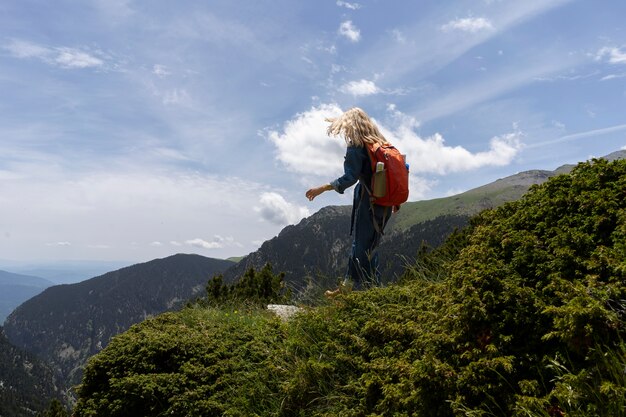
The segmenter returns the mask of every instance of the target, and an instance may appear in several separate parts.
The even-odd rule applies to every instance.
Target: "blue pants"
[[[356,289],[368,288],[372,286],[380,285],[380,273],[378,269],[378,255],[376,249],[382,236],[376,229],[374,225],[375,218],[381,232],[386,224],[392,212],[392,208],[369,204],[367,193],[363,193],[365,198],[358,198],[355,202],[356,206],[354,212],[353,225],[353,240],[347,268],[346,278],[350,278],[353,282],[353,288]]]

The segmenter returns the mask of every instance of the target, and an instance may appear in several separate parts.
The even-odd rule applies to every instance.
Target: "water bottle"
[[[376,167],[376,171],[374,174],[372,191],[373,197],[379,198],[380,197],[384,197],[386,194],[386,174],[385,169],[384,162],[377,162]]]

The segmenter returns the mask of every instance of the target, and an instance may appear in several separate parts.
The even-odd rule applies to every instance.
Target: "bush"
[[[560,176],[532,189],[522,200],[479,214],[463,232],[456,234],[437,250],[423,252],[418,263],[407,270],[400,284],[342,295],[332,305],[318,306],[284,324],[258,310],[235,314],[233,304],[207,308],[197,307],[151,319],[118,337],[87,365],[76,416],[101,415],[172,415],[353,416],[626,416],[625,338],[626,285],[626,161],[599,161],[581,164],[570,175]],[[236,292],[264,300],[254,289],[259,276],[252,271],[248,283],[226,290],[218,280],[209,285],[209,292],[218,301],[226,291],[229,297]],[[274,276],[269,270],[260,281],[275,289]]]
[[[78,389],[79,399],[74,412],[75,417],[96,416],[240,416],[271,415],[279,406],[279,382],[285,378],[277,353],[284,338],[284,331],[279,320],[256,310],[244,311],[212,308],[190,307],[178,313],[166,313],[137,325],[121,335],[116,336],[104,350],[89,361],[81,384]]]

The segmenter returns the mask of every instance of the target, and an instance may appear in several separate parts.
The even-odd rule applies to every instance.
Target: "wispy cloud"
[[[360,9],[362,6],[358,3],[352,3],[340,0],[337,0],[336,5],[337,3],[337,6],[348,8],[346,9],[356,10]]]
[[[510,71],[504,71],[476,81],[467,81],[466,86],[454,90],[414,110],[417,119],[424,122],[450,115],[497,97],[503,94],[539,80],[573,65],[577,58],[573,56],[569,59],[555,60],[549,57],[545,58],[538,57],[534,60],[532,65]]]
[[[66,241],[58,241],[60,242],[55,242],[47,243],[46,246],[51,246],[64,247],[71,246],[71,243]]]
[[[596,56],[596,60],[600,61],[601,60],[605,60],[612,64],[626,64],[626,51],[623,51],[622,48],[614,47],[603,47],[597,52]]]
[[[38,224],[37,234],[42,242],[71,242],[72,254],[88,257],[87,249],[109,249],[110,256],[124,259],[129,250],[140,251],[137,247],[123,242],[134,242],[143,237],[154,245],[145,244],[146,249],[164,255],[169,254],[172,246],[153,242],[177,242],[195,249],[214,248],[216,256],[223,255],[229,256],[242,250],[242,245],[236,242],[266,239],[277,233],[276,225],[258,221],[258,216],[250,216],[251,208],[258,204],[258,196],[267,188],[260,184],[222,175],[215,176],[176,172],[155,172],[145,165],[128,169],[118,166],[102,172],[63,172],[58,166],[48,167],[40,165],[23,167],[29,174],[22,179],[0,182],[0,195],[14,195],[19,194],[20,198],[0,204],[0,217],[12,219],[14,225]],[[16,251],[26,250],[31,244],[14,232],[12,239],[0,241],[0,247],[7,257]],[[198,235],[199,228],[210,233],[214,237],[208,239]],[[227,199],[215,199],[215,195],[229,196]],[[26,213],[23,209],[24,205],[32,208]],[[32,250],[32,256],[40,256],[36,250]],[[98,242],[93,242],[93,236],[98,236]],[[64,232],[59,240],[59,231]],[[181,235],[190,237],[182,240]],[[206,244],[194,239],[205,240]],[[238,227],[232,228],[235,221]]]
[[[581,139],[589,138],[593,138],[609,134],[626,130],[626,124],[621,124],[608,127],[590,130],[562,136],[558,138],[528,145],[528,148],[535,148],[566,142],[573,141]]]
[[[67,68],[79,68],[102,67],[104,63],[102,60],[90,54],[74,48],[60,47],[62,48],[55,48],[57,53],[54,59],[59,66]]]
[[[354,96],[367,96],[380,93],[381,91],[374,82],[369,80],[362,79],[358,81],[352,81],[345,84],[339,90],[344,93],[350,94]]]
[[[345,37],[349,40],[354,43],[358,42],[361,38],[360,30],[354,25],[352,21],[348,20],[341,23],[338,32],[341,35]]]
[[[152,73],[156,75],[161,78],[162,78],[166,77],[172,73],[168,71],[166,66],[159,64],[154,64]]]
[[[190,239],[183,242],[187,245],[199,248],[206,249],[218,249],[230,246],[242,247],[243,245],[235,241],[235,240],[232,236],[224,237],[220,235],[214,235],[213,240],[207,240],[199,238]],[[180,246],[178,242],[174,242],[176,246]]]
[[[493,30],[494,27],[491,21],[483,17],[476,18],[472,17],[462,18],[451,21],[441,26],[441,30],[446,31],[452,31],[456,30],[466,32],[475,33],[480,31],[489,30]]]
[[[484,21],[456,19],[443,24],[450,24],[449,30],[460,31],[464,28],[485,28],[473,33],[473,36],[434,36],[432,31],[442,31],[441,23],[435,24],[426,17],[417,20],[413,26],[402,27],[402,39],[407,42],[399,42],[396,35],[392,32],[390,37],[372,44],[369,53],[363,53],[358,63],[360,67],[384,75],[387,84],[403,80],[409,74],[415,74],[414,81],[426,78],[460,57],[476,46],[488,41],[495,36],[550,10],[568,3],[574,0],[528,0],[516,2],[499,2],[491,6],[489,13],[483,17]],[[412,41],[428,39],[428,42]],[[490,23],[493,29],[487,29]]]
[[[24,40],[14,39],[2,46],[6,50],[10,52],[14,57],[24,59],[35,58],[47,64],[63,68],[71,69],[100,68],[104,67],[105,61],[92,52],[64,46],[58,47],[48,47]]]

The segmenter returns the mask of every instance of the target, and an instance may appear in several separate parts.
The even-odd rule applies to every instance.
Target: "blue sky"
[[[82,259],[143,261],[182,252],[224,257],[247,254],[284,228],[330,204],[350,204],[350,194],[326,193],[311,203],[303,196],[306,188],[330,181],[342,172],[344,141],[325,136],[325,119],[353,106],[363,107],[379,124],[385,135],[407,155],[411,168],[411,201],[455,194],[527,169],[553,169],[626,147],[626,3],[622,0],[576,0],[358,1],[243,1],[10,0],[0,3],[0,258],[18,260]]]

